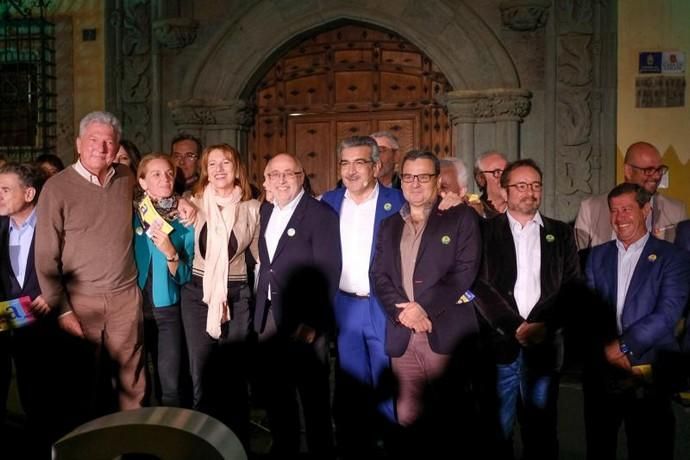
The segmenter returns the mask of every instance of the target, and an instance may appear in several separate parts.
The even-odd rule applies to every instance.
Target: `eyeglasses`
[[[499,179],[501,176],[504,170],[502,169],[496,169],[492,170],[480,170],[481,173],[487,174],[491,174],[494,178]]]
[[[412,183],[416,178],[419,183],[428,183],[433,177],[439,174],[419,174],[415,175],[411,174],[402,174],[401,177],[402,182],[408,183]]]
[[[283,178],[287,180],[292,180],[304,173],[300,171],[297,172],[293,171],[288,171],[282,172],[274,171],[267,174],[268,179],[273,182],[281,181]]]
[[[360,159],[356,159],[352,161],[342,160],[338,163],[341,169],[345,169],[349,167],[350,165],[354,165],[356,169],[360,169],[367,165],[368,164],[374,162],[371,160]]]
[[[666,174],[669,168],[665,165],[661,165],[655,168],[653,167],[649,167],[645,168],[636,166],[628,163],[625,163],[636,170],[642,171],[645,176],[652,176],[658,174],[662,176]]]
[[[513,184],[507,185],[507,187],[513,187],[520,192],[524,192],[530,189],[535,192],[538,192],[542,190],[542,183],[537,181],[537,182],[528,183],[524,182],[520,182]]]
[[[379,145],[378,148],[378,149],[380,152],[393,151],[397,150],[397,149],[386,146]]]
[[[194,161],[198,159],[198,155],[196,153],[190,152],[186,152],[188,153],[174,153],[173,156],[174,160],[179,161]]]

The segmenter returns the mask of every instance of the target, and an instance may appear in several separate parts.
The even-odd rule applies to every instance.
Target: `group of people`
[[[128,410],[151,404],[186,406],[210,414],[230,426],[249,451],[250,405],[258,402],[266,408],[274,458],[294,458],[301,451],[303,425],[307,450],[313,458],[410,457],[443,458],[450,449],[471,458],[513,458],[513,426],[519,420],[524,459],[550,459],[558,457],[557,410],[559,377],[570,330],[584,363],[583,378],[588,459],[615,459],[619,425],[625,422],[630,458],[672,458],[674,433],[669,366],[660,365],[681,351],[681,327],[690,289],[690,254],[663,240],[683,240],[685,206],[655,192],[667,169],[654,146],[640,141],[627,149],[624,182],[604,196],[583,201],[574,229],[540,213],[544,174],[530,158],[509,162],[497,151],[478,157],[472,173],[483,195],[467,195],[469,170],[461,161],[414,149],[400,158],[398,140],[388,132],[342,139],[336,152],[342,185],[317,198],[305,191],[306,173],[296,156],[276,153],[265,166],[262,199],[257,198],[238,150],[226,143],[203,147],[193,135],[174,138],[170,153],[132,154],[122,146],[120,121],[108,112],[93,112],[81,119],[75,163],[48,179],[36,165],[8,163],[0,169],[0,287],[3,300],[30,298],[27,308],[36,319],[31,325],[0,332],[0,399],[5,400],[10,358],[14,358],[20,397],[30,425],[46,444],[71,427],[60,411],[74,414],[73,425],[108,409],[103,390],[115,390],[115,409]],[[335,350],[335,392],[331,392],[331,350]]]

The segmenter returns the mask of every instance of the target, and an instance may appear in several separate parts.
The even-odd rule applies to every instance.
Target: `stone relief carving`
[[[121,36],[120,48],[121,56],[119,87],[118,93],[122,103],[123,121],[123,127],[125,135],[135,141],[141,151],[150,151],[151,113],[150,105],[151,85],[150,67],[151,35],[150,1],[145,0],[123,1],[121,11],[115,11],[111,20],[119,24]]]
[[[488,122],[500,120],[511,120],[520,121],[529,113],[531,92],[527,90],[521,89],[495,89],[482,91],[463,90],[450,92],[439,98],[439,102],[447,106],[450,118],[455,122]]]
[[[599,173],[594,167],[599,165],[599,155],[596,147],[598,139],[593,139],[593,127],[601,102],[600,96],[596,94],[593,72],[594,66],[601,56],[600,44],[594,34],[593,22],[595,18],[594,3],[590,0],[561,0],[557,2],[556,21],[557,38],[556,99],[557,103],[556,122],[556,172],[559,178],[557,182],[557,201],[560,215],[564,218],[569,219],[575,216],[582,197],[592,193],[592,176]],[[593,107],[597,108],[597,112],[593,112]]]
[[[568,35],[559,37],[558,68],[558,76],[559,82],[573,86],[582,86],[591,82],[592,74],[592,50],[591,46],[592,39],[592,35]]]
[[[550,0],[509,0],[503,2],[499,5],[503,25],[513,30],[520,31],[533,31],[544,26],[548,19],[548,10],[551,3]]]
[[[562,31],[591,31],[594,17],[594,8],[592,0],[558,0],[557,14],[559,25]],[[607,3],[605,0],[601,3]]]
[[[568,90],[559,91],[558,98],[557,125],[560,141],[563,145],[570,146],[580,145],[588,142],[591,134],[591,117],[592,113],[589,105],[590,93],[588,90]]]
[[[196,125],[218,125],[238,129],[249,129],[253,122],[254,110],[246,101],[242,100],[229,101],[224,100],[209,101],[198,99],[183,101],[171,101],[168,105],[173,121],[177,126]]]
[[[156,38],[161,46],[171,49],[176,49],[183,48],[191,44],[195,41],[197,34],[198,22],[191,18],[179,17],[177,18],[167,18],[154,21],[153,26],[153,30]]]
[[[556,172],[559,179],[557,183],[557,189],[560,194],[568,195],[572,195],[578,192],[587,193],[591,193],[592,189],[589,182],[591,178],[591,167],[590,158],[592,154],[592,147],[589,143],[577,146],[565,146],[558,149],[558,161],[556,167]]]

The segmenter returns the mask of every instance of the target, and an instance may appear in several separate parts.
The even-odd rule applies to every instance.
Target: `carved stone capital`
[[[198,99],[184,100],[175,100],[168,103],[173,121],[177,126],[192,126],[196,125],[222,127],[227,127],[235,129],[248,129],[253,122],[253,109],[246,101],[238,99],[233,101],[225,100],[215,100],[211,101]]]
[[[159,44],[163,47],[173,49],[183,48],[193,43],[197,35],[198,22],[191,18],[180,17],[174,18],[159,19],[153,22],[153,28],[154,34]]]
[[[511,88],[501,88],[486,90],[459,90],[446,93],[440,102],[446,105],[450,119],[454,124],[461,123],[475,123],[505,121],[522,121],[530,111],[530,104],[531,92],[525,89]]]
[[[533,31],[544,26],[548,19],[549,9],[551,2],[548,0],[505,0],[499,5],[503,25],[515,31]]]

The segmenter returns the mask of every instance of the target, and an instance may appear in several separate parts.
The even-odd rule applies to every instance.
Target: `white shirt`
[[[88,181],[96,185],[104,187],[107,185],[115,174],[115,169],[112,165],[109,168],[103,184],[100,183],[98,176],[94,175],[89,171],[85,167],[79,159],[73,166],[77,173]]]
[[[540,227],[543,227],[543,221],[538,211],[524,227],[510,215],[510,211],[506,211],[514,242],[516,253],[517,275],[514,290],[514,296],[521,316],[526,319],[541,296],[541,258]]]
[[[297,206],[304,195],[303,188],[296,197],[282,208],[275,201],[273,208],[264,236],[266,241],[267,250],[270,262],[272,262],[277,248],[278,243],[286,228]],[[288,238],[294,236],[295,229],[287,229]],[[268,299],[271,299],[270,283],[268,289]]]
[[[339,287],[343,291],[363,296],[370,294],[369,271],[370,259],[372,247],[377,200],[379,192],[378,182],[369,196],[360,204],[355,203],[350,196],[349,191],[345,192],[340,213],[340,227],[342,258],[342,269]]]
[[[646,233],[643,237],[629,246],[627,251],[622,243],[616,238],[616,244],[618,249],[617,266],[617,282],[616,317],[618,332],[621,335],[622,329],[621,318],[626,296],[633,274],[638,262],[643,249],[649,237],[649,233]]]
[[[36,225],[36,211],[34,209],[24,223],[18,228],[13,219],[9,218],[9,256],[12,269],[20,288],[24,286],[28,256]]]

